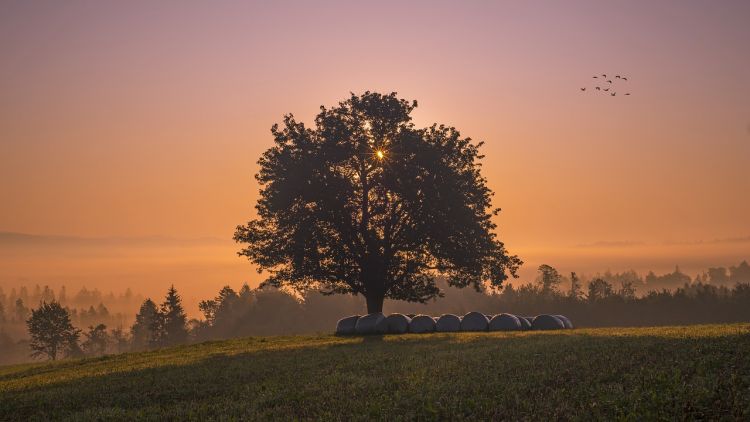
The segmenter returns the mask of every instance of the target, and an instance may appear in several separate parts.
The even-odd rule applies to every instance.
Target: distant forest
[[[297,294],[270,288],[251,288],[246,284],[236,290],[229,286],[222,288],[215,297],[199,302],[200,318],[188,319],[183,309],[178,289],[170,289],[163,301],[146,299],[127,290],[119,295],[83,289],[70,296],[64,288],[57,292],[47,286],[21,287],[6,293],[0,288],[0,365],[31,360],[27,324],[33,308],[43,302],[58,302],[64,307],[77,334],[74,343],[67,348],[67,356],[90,356],[156,348],[183,343],[244,336],[332,332],[337,320],[345,316],[364,313],[364,298],[347,295],[325,295],[315,290]],[[534,283],[508,283],[501,291],[450,288],[445,280],[438,280],[445,297],[423,304],[386,301],[385,312],[438,315],[449,313],[461,315],[474,310],[488,314],[509,313],[528,316],[547,313],[567,315],[577,327],[610,326],[639,326],[750,321],[750,265],[745,260],[736,266],[711,268],[691,278],[677,268],[671,273],[657,275],[651,272],[643,276],[634,271],[618,273],[607,272],[580,278],[576,273],[562,274],[551,266],[541,265]]]

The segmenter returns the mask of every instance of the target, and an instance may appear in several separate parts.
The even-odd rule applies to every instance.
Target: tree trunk
[[[366,298],[367,310],[368,314],[373,313],[382,312],[384,300],[384,294],[373,293],[369,293],[365,296]]]

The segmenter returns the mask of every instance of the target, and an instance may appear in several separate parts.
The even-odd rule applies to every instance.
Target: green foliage
[[[750,325],[739,324],[681,327],[606,329],[581,329],[559,332],[473,333],[345,338],[326,336],[250,338],[90,359],[0,368],[0,415],[17,420],[99,420],[103,419],[196,420],[310,420],[573,420],[747,420],[750,414]]]
[[[435,275],[445,275],[452,286],[480,288],[485,281],[498,288],[509,274],[514,276],[521,261],[507,252],[495,233],[496,226],[490,218],[500,210],[491,208],[492,194],[480,172],[480,146],[461,136],[455,128],[435,125],[420,130],[412,124],[410,114],[418,104],[398,98],[395,93],[385,95],[367,92],[359,96],[354,95],[331,110],[322,106],[312,129],[287,114],[282,128],[275,124],[272,130],[276,145],[265,152],[259,161],[260,171],[255,177],[263,188],[256,207],[258,218],[236,228],[235,240],[248,245],[239,253],[270,274],[267,283],[275,287],[286,286],[301,291],[321,285],[328,293],[364,294],[370,312],[381,311],[384,298],[422,303],[441,294],[435,283]]]
[[[54,361],[60,353],[74,353],[78,351],[78,340],[80,331],[72,325],[68,311],[57,302],[53,302],[48,303],[43,301],[38,308],[31,311],[31,316],[27,321],[28,330],[31,337],[30,345],[32,357],[45,356]]]

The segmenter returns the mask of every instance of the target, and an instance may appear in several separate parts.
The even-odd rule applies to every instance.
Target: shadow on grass
[[[750,388],[750,364],[741,357],[750,354],[750,338],[742,334],[691,338],[652,336],[610,337],[582,332],[548,333],[541,335],[516,334],[500,335],[474,335],[452,334],[359,337],[343,343],[330,343],[279,349],[272,339],[261,348],[244,352],[211,353],[208,346],[206,356],[193,356],[191,361],[180,362],[180,348],[140,355],[122,355],[36,367],[0,378],[0,419],[87,417],[104,414],[139,418],[158,415],[180,418],[233,416],[238,417],[282,416],[296,418],[361,417],[357,409],[380,409],[379,415],[430,417],[429,404],[412,402],[426,389],[440,399],[439,407],[449,410],[475,409],[470,416],[493,417],[498,415],[479,399],[468,403],[458,391],[475,390],[491,403],[505,403],[507,415],[523,416],[512,412],[532,408],[540,415],[555,416],[556,409],[571,408],[571,412],[585,412],[589,400],[605,400],[613,392],[637,391],[662,386],[669,399],[684,407],[672,387],[688,388],[694,377],[712,375],[713,391],[705,387],[705,400],[716,410],[736,415],[747,410],[748,398],[740,396]],[[541,386],[577,389],[584,392],[577,405],[563,402],[572,396],[551,396],[545,404],[510,400],[505,392],[513,388],[520,397],[536,397]],[[130,370],[125,365],[132,358],[164,359],[163,365]],[[654,409],[664,408],[659,397],[643,393],[637,400],[652,400]],[[702,417],[711,415],[690,396],[684,396],[689,405],[700,407]],[[348,404],[335,400],[344,394],[357,401]],[[588,415],[619,416],[618,407],[609,412]],[[597,383],[602,386],[604,399],[595,397]],[[47,377],[24,385],[24,377]],[[658,374],[652,379],[648,371]]]

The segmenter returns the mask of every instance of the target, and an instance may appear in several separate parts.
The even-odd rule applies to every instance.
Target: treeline
[[[438,315],[445,313],[461,315],[474,310],[488,314],[509,313],[532,316],[543,313],[565,314],[579,327],[610,326],[642,326],[750,321],[750,270],[750,266],[744,261],[726,271],[727,279],[717,285],[711,271],[692,279],[678,270],[658,277],[683,280],[683,285],[672,290],[666,289],[641,291],[649,282],[650,274],[643,278],[633,271],[621,273],[606,273],[583,279],[573,272],[565,276],[549,265],[540,265],[535,282],[517,285],[509,284],[499,291],[451,288],[444,280],[437,281],[445,297],[423,304],[386,301],[385,312]],[[10,344],[17,349],[33,350],[38,355],[54,357],[47,352],[39,352],[39,338],[65,338],[67,343],[46,350],[54,350],[61,356],[96,356],[102,354],[151,349],[185,343],[245,336],[332,332],[338,319],[350,315],[364,313],[365,305],[362,298],[348,295],[329,296],[313,290],[295,294],[271,288],[252,289],[246,283],[237,290],[225,285],[214,297],[199,302],[201,318],[187,319],[180,297],[175,287],[170,288],[161,304],[147,298],[141,304],[130,329],[109,329],[105,323],[90,324],[84,331],[74,327],[72,311],[55,301],[45,302],[26,320],[31,341]],[[51,325],[38,322],[45,314],[38,311],[51,306],[56,309],[58,319],[70,321],[68,333],[53,335],[33,331]],[[0,350],[7,346],[0,332]]]
[[[85,326],[96,323],[103,323],[111,325],[124,325],[132,319],[132,308],[143,301],[143,297],[132,293],[131,289],[127,288],[123,293],[116,295],[112,292],[104,294],[97,289],[89,290],[84,286],[74,294],[69,295],[65,286],[56,291],[48,286],[41,286],[37,284],[32,289],[22,285],[18,290],[13,287],[8,294],[0,286],[0,323],[6,331],[12,331],[13,323],[25,326],[32,308],[43,302],[57,302],[70,310],[72,319],[75,324]]]
[[[119,294],[109,292],[105,294],[97,289],[90,290],[84,287],[70,294],[64,285],[57,290],[48,286],[22,286],[6,291],[0,287],[0,364],[15,363],[28,360],[29,354],[28,328],[27,322],[32,313],[32,309],[37,308],[43,303],[58,303],[66,309],[72,324],[78,327],[95,327],[101,324],[110,327],[125,327],[129,326],[133,318],[133,310],[143,301],[143,297],[135,294],[128,288]],[[128,328],[119,330],[126,336]],[[115,329],[114,338],[120,337]]]

